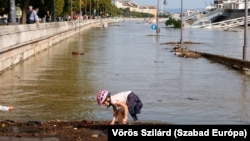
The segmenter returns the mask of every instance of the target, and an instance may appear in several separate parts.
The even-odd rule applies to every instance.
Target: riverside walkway
[[[80,22],[78,21],[54,22],[49,23],[31,24],[16,25],[0,26],[0,72],[1,72],[28,58],[43,50],[44,50],[65,39],[79,32],[90,28],[97,27],[107,27],[109,22],[116,22],[112,19],[92,19],[88,20],[84,20]]]

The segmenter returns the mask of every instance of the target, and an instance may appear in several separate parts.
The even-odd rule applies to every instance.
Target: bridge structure
[[[194,14],[183,18],[183,20],[185,23],[190,25],[190,27],[195,28],[212,28],[227,29],[233,27],[243,26],[245,23],[245,18],[244,16],[242,17],[226,20],[218,22],[213,22],[212,24],[211,19],[212,19],[222,14],[222,11],[218,9],[210,12],[206,14],[196,13]],[[246,17],[248,18],[248,25],[250,22],[250,16]]]
[[[195,13],[195,14],[185,17],[183,17],[183,21],[187,23],[193,22],[192,23],[192,25],[197,25],[202,23],[209,22],[210,23],[211,16],[203,16],[199,13]]]
[[[241,18],[237,18],[223,21],[219,22],[205,24],[193,26],[196,28],[215,28],[226,29],[234,27],[242,26],[245,25],[245,17],[239,17]],[[246,17],[248,18],[248,25],[250,22],[250,16]]]
[[[201,14],[203,13],[198,12],[189,16],[184,17],[183,20],[186,23],[193,27],[199,27],[203,25],[206,25],[211,24],[211,19],[212,19],[222,14],[222,11],[218,9],[219,10],[215,10],[210,12],[206,14]]]

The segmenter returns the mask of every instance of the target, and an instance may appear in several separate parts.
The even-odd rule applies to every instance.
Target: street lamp
[[[8,24],[12,25],[16,24],[16,13],[15,0],[10,0],[9,2],[9,6],[10,10],[9,11],[10,13],[8,17]]]
[[[84,4],[85,8],[84,6],[85,10],[85,15],[87,15],[87,0],[85,0],[85,6]]]
[[[167,1],[165,0],[163,1],[163,5],[167,6],[165,5],[167,5]]]
[[[99,0],[97,0],[97,14],[99,17],[100,13],[100,7]]]
[[[243,60],[246,60],[247,58],[247,49],[248,45],[246,44],[248,44],[247,39],[248,34],[247,36],[248,32],[247,33],[248,26],[248,0],[245,0],[245,18],[244,33],[244,39],[243,54]]]
[[[183,30],[183,13],[182,15],[183,7],[183,0],[181,0],[181,31],[180,35],[181,33],[180,38],[180,43],[182,47],[183,43],[183,38],[182,40],[183,36],[183,32],[182,34]]]
[[[73,18],[72,5],[72,0],[71,1],[71,11],[70,20],[71,22]]]
[[[159,7],[160,3],[159,5],[159,0],[157,0],[157,5],[156,18],[156,24],[157,22],[156,28],[156,32],[157,34],[160,33],[159,22]],[[167,5],[167,1],[165,0],[163,1],[163,5]]]
[[[162,9],[162,13],[164,13],[163,5],[164,6],[168,5],[167,4],[167,1],[165,0],[163,0],[162,7],[161,11]]]
[[[53,21],[56,22],[56,0],[53,0],[53,13],[54,17],[53,15]]]
[[[159,24],[159,0],[157,0],[157,7],[156,16],[156,20],[157,25],[156,28],[157,26],[156,31],[157,34],[160,33]]]
[[[80,5],[79,10],[80,8],[79,15],[79,22],[83,21],[82,20],[82,15],[81,4],[81,0],[79,0],[79,7]]]
[[[247,60],[247,52],[248,44],[247,40],[248,34],[248,0],[245,0],[245,17],[244,32],[244,39],[243,54],[243,60]],[[244,68],[244,65],[243,67],[243,71],[248,74],[249,73],[249,69],[248,68]]]
[[[91,0],[89,0],[90,2],[89,1],[90,6],[89,4],[90,12],[90,16],[91,18],[91,13],[92,15],[91,10]]]

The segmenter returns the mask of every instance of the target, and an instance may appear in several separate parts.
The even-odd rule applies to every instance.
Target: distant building
[[[132,12],[137,12],[148,13],[154,15],[158,14],[157,13],[157,8],[154,6],[140,6],[140,5],[136,3],[131,1],[132,0],[113,0],[114,3],[117,8],[121,8],[123,9],[130,8],[128,9]]]

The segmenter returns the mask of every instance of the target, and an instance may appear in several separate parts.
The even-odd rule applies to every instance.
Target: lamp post
[[[53,21],[56,22],[56,0],[53,0]]]
[[[79,10],[80,8],[79,15],[79,22],[83,21],[82,20],[82,15],[81,4],[81,0],[79,0]]]
[[[100,9],[99,0],[97,0],[97,16],[100,16]]]
[[[243,60],[246,60],[247,58],[247,50],[248,44],[247,39],[248,33],[247,28],[248,30],[248,0],[245,0],[245,18],[244,33],[244,39],[243,54]]]
[[[71,1],[71,8],[70,12],[71,10],[70,20],[71,22],[73,18],[72,5],[72,0]]]
[[[157,7],[156,16],[156,20],[157,25],[156,28],[157,26],[156,31],[157,34],[160,33],[159,24],[159,0],[157,0]]]
[[[85,6],[84,4],[85,11],[85,15],[87,15],[87,0],[85,0]]]
[[[183,7],[183,0],[181,0],[181,26],[180,39],[180,43],[182,47],[183,43],[183,38],[182,40],[183,36],[183,32],[182,34],[183,30],[183,13],[182,15]]]
[[[245,17],[244,32],[244,39],[243,54],[243,60],[247,60],[247,54],[248,44],[247,40],[248,34],[248,0],[245,0]],[[243,69],[242,67],[244,73],[249,74],[249,69],[244,67],[243,65]]]
[[[16,24],[16,13],[15,0],[10,0],[9,3],[9,8],[10,10],[9,11],[10,13],[8,17],[8,24],[12,25]]]
[[[92,15],[91,10],[91,0],[89,0],[90,2],[89,1],[90,6],[89,4],[90,12],[90,16],[91,18],[91,13]]]
[[[167,1],[165,0],[163,2],[164,7],[165,6],[167,5]]]
[[[157,0],[157,5],[156,18],[156,30],[157,36],[160,32],[159,23],[159,7],[160,5],[159,0]],[[163,5],[167,5],[167,1],[165,0],[163,1]]]

